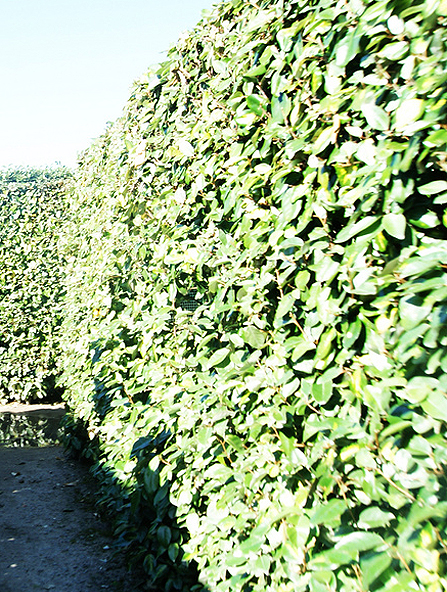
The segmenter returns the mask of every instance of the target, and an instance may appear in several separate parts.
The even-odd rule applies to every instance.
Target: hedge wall
[[[104,483],[104,503],[117,514],[117,531],[123,543],[146,568],[151,589],[196,589],[184,570],[196,564],[202,584],[212,591],[288,592],[445,590],[446,514],[447,330],[446,156],[447,2],[299,0],[226,0],[171,51],[165,64],[136,83],[124,115],[83,155],[69,214],[73,220],[66,239],[70,254],[61,364],[67,400],[72,410],[71,441],[76,447],[81,423],[91,438],[88,450]]]
[[[63,262],[59,255],[58,243],[65,215],[65,196],[69,186],[70,172],[64,168],[48,169],[13,168],[0,171],[0,396],[1,402],[12,401],[60,400],[60,392],[55,387],[56,360],[58,356],[57,333],[60,322],[60,302],[62,287]]]

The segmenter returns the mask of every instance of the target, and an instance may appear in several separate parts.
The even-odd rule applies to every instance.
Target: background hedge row
[[[123,546],[146,570],[150,589],[261,592],[445,591],[446,518],[447,258],[446,2],[430,1],[225,0],[169,53],[168,61],[136,83],[124,114],[85,153],[75,174],[75,192],[67,194],[66,221],[59,245],[66,263],[62,282],[66,293],[61,331],[60,383],[72,412],[66,424],[69,442],[92,458],[103,485],[103,503],[117,516],[116,529]]]
[[[59,254],[58,243],[66,215],[65,198],[69,189],[70,173],[65,167],[45,170],[28,168],[17,169],[13,168],[0,171],[0,402],[14,401],[58,400],[61,394],[55,387],[56,364],[58,356],[57,333],[61,318],[60,303],[62,292],[62,277],[64,264]]]

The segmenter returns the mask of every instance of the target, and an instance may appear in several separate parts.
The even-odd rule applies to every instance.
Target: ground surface
[[[3,445],[0,449],[0,592],[99,592],[105,590],[113,592],[138,592],[142,589],[138,580],[131,578],[122,562],[112,553],[113,542],[107,524],[100,519],[94,506],[95,484],[86,467],[77,461],[70,459],[60,446],[34,447],[10,447]],[[33,417],[43,412],[50,416],[60,413],[53,410],[34,408]],[[14,413],[27,414],[27,408],[22,408]],[[5,408],[0,408],[0,413],[5,412]]]

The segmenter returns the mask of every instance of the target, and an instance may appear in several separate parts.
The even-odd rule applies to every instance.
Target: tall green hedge
[[[11,168],[0,171],[0,401],[25,401],[30,402],[43,399],[51,400],[60,399],[60,394],[55,387],[56,361],[58,356],[57,333],[61,320],[60,300],[62,293],[63,262],[59,255],[58,243],[66,215],[65,196],[69,186],[70,173],[66,168],[44,169],[22,168]]]
[[[447,5],[444,1],[226,0],[172,50],[165,64],[136,83],[124,114],[85,154],[79,168],[70,212],[73,222],[65,241],[70,252],[62,357],[63,383],[73,415],[72,443],[76,445],[78,421],[88,429],[90,453],[104,482],[104,503],[115,511],[121,540],[144,563],[152,589],[195,589],[183,571],[187,562],[197,566],[201,582],[213,592],[445,591],[446,516],[447,328],[446,157]]]

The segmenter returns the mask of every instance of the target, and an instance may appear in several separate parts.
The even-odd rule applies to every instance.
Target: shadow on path
[[[58,435],[60,422],[65,412],[65,407],[63,404],[57,405],[27,405],[19,403],[11,404],[0,406],[0,445],[18,447],[39,446],[39,447],[58,444]]]

